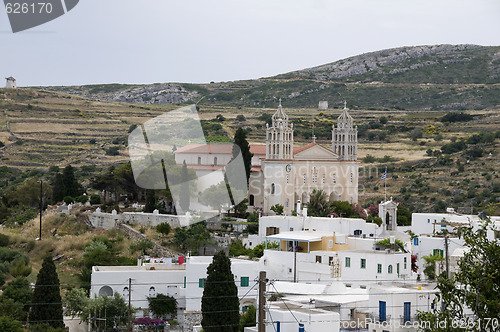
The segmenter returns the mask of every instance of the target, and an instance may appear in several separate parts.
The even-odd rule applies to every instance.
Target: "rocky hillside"
[[[140,104],[176,104],[188,102],[201,98],[200,93],[193,89],[186,89],[182,84],[167,84],[137,85],[116,84],[98,85],[73,86],[65,87],[47,87],[46,90],[62,92],[81,96],[87,98],[113,102],[133,103]]]
[[[476,45],[435,45],[432,46],[403,47],[368,53],[323,65],[276,76],[280,79],[288,78],[309,79],[324,81],[351,81],[372,82],[376,81],[388,83],[432,83],[439,84],[500,83],[500,47],[487,47]]]
[[[43,89],[79,95],[86,98],[117,102],[156,104],[172,104],[191,103],[201,101],[201,105],[228,107],[254,107],[259,108],[276,107],[278,98],[282,98],[287,107],[315,107],[320,100],[327,100],[332,107],[340,107],[346,99],[351,109],[446,110],[479,110],[500,107],[500,46],[490,47],[474,45],[436,45],[431,46],[403,47],[368,53],[316,67],[288,73],[272,77],[253,80],[204,84],[184,84],[178,83],[143,85],[122,85],[118,84],[60,87],[44,87]]]

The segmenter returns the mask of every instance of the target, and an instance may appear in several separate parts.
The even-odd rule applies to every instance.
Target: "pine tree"
[[[184,161],[183,164],[181,174],[181,184],[180,191],[179,204],[183,212],[189,211],[190,201],[189,182],[189,178],[187,166],[186,161]]]
[[[212,263],[207,267],[207,278],[204,284],[204,290],[202,300],[202,327],[205,332],[235,332],[239,330],[239,323],[240,319],[239,312],[239,303],[236,285],[234,281],[234,276],[231,270],[231,264],[230,260],[222,250],[214,255]]]
[[[250,146],[246,138],[246,131],[241,127],[237,129],[234,138],[234,144],[238,146],[241,152],[244,161],[247,183],[248,185],[250,174],[251,162],[253,155],[250,151]],[[234,159],[237,155],[238,149],[233,148],[232,154]]]
[[[60,294],[60,284],[56,268],[51,255],[47,255],[44,260],[41,268],[38,274],[32,299],[32,304],[29,317],[30,324],[41,324],[46,323],[55,328],[60,328],[64,327],[63,319],[62,302]]]

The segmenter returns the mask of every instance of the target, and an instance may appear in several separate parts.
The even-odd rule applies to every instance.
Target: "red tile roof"
[[[257,145],[253,144],[255,145],[250,145],[250,152],[255,155],[265,155],[266,153],[266,145],[261,145],[263,144]]]
[[[320,145],[316,143],[309,143],[309,144],[302,146],[298,146],[293,149],[294,154],[296,154],[308,149],[316,145]]]
[[[232,150],[233,144],[189,144],[180,148],[175,151],[176,154],[181,153],[194,153],[217,154],[232,154]]]

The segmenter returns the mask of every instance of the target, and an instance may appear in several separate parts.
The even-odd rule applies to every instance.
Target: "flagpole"
[[[385,173],[384,182],[384,197],[385,201],[384,199],[385,203],[387,201],[386,190],[387,173],[387,167],[386,167],[385,171],[384,175]]]

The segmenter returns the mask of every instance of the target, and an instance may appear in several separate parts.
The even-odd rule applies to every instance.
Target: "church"
[[[347,201],[353,203],[358,201],[358,169],[359,163],[357,159],[357,128],[345,105],[338,119],[337,126],[333,124],[331,146],[326,147],[317,143],[314,135],[311,143],[304,146],[294,146],[293,133],[293,125],[284,111],[280,101],[278,108],[272,117],[272,124],[266,126],[266,145],[251,145],[251,152],[254,154],[249,185],[249,207],[261,207],[264,213],[269,213],[272,206],[279,204],[283,206],[285,213],[290,214],[300,200],[303,205],[309,201],[309,196],[315,188],[324,191],[330,201],[338,200]]]
[[[338,118],[337,126],[333,125],[331,145],[327,147],[317,143],[314,135],[311,143],[301,146],[295,146],[293,124],[289,119],[282,106],[280,100],[278,108],[272,117],[272,123],[266,125],[266,144],[250,144],[250,150],[253,154],[248,196],[249,211],[260,210],[265,214],[271,213],[271,206],[278,204],[283,205],[285,214],[290,214],[296,207],[297,203],[306,204],[309,200],[309,196],[315,188],[324,191],[330,201],[338,200],[347,201],[353,203],[358,201],[358,171],[359,163],[357,159],[357,129],[346,105]],[[199,181],[197,190],[199,194],[204,190],[223,178],[212,176],[205,176],[222,170],[231,158],[232,150],[232,145],[224,144],[190,144],[175,151],[176,163],[181,164],[186,161],[188,167],[195,170],[199,180],[205,178],[204,182]],[[213,179],[206,183],[206,179]]]

